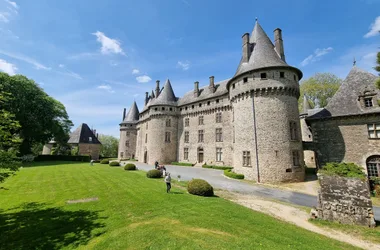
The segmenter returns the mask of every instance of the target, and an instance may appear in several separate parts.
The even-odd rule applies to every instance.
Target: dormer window
[[[372,97],[368,97],[370,98],[364,98],[364,104],[366,108],[371,107],[373,107],[373,104]]]
[[[262,73],[260,74],[261,78],[262,79],[267,79],[267,74],[266,73]]]

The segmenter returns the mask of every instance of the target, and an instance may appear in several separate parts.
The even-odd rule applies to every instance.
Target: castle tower
[[[277,29],[274,32],[277,47],[276,48],[257,21],[251,35],[243,34],[242,58],[235,74],[227,83],[227,87],[233,110],[232,124],[233,128],[233,165],[236,172],[243,173],[247,178],[261,182],[303,181],[304,177],[303,154],[298,106],[299,90],[299,81],[303,75],[299,69],[289,66],[285,61],[285,57],[281,30]]]
[[[120,136],[118,152],[118,159],[130,159],[135,158],[136,154],[137,132],[137,124],[139,120],[139,111],[135,101],[126,115],[124,111],[122,124],[120,122]]]

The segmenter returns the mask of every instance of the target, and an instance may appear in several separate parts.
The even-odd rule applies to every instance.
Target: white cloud
[[[101,49],[101,53],[104,54],[109,54],[113,53],[116,54],[120,54],[125,55],[121,47],[119,46],[121,45],[120,41],[108,37],[103,33],[99,31],[98,31],[94,33],[91,33],[97,37],[97,41],[102,45]]]
[[[16,66],[10,63],[9,63],[2,59],[0,59],[0,71],[2,71],[9,74],[10,75],[15,75],[17,70],[18,70]]]
[[[8,23],[9,21],[8,17],[11,15],[7,12],[0,12],[0,22],[3,22]]]
[[[133,69],[132,72],[132,74],[139,74],[141,72],[137,69]]]
[[[19,7],[16,2],[8,1],[10,0],[5,0],[5,2],[6,2],[12,6],[13,8],[18,9]]]
[[[81,53],[73,55],[68,56],[67,58],[71,60],[82,60],[94,58],[94,57],[102,55],[99,53],[92,53],[88,52],[84,52],[82,53]]]
[[[314,53],[305,58],[300,64],[303,67],[309,64],[317,61],[321,59],[321,57],[333,51],[333,48],[331,47],[329,47],[327,48],[320,49],[318,47],[314,52]]]
[[[114,66],[118,66],[118,63],[114,61],[110,61],[110,65],[116,67]]]
[[[36,69],[40,69],[49,70],[52,68],[47,67],[42,64],[38,62],[33,59],[27,57],[23,55],[21,55],[15,54],[0,50],[0,54],[2,54],[15,59],[26,62],[27,63],[32,64]]]
[[[115,92],[110,85],[101,85],[96,88],[98,89],[104,90],[110,93],[114,93]]]
[[[64,68],[65,66],[66,65],[60,64],[59,63],[59,68]]]
[[[140,83],[146,83],[152,80],[149,76],[145,75],[140,76],[136,77],[136,80]]]
[[[375,20],[370,26],[370,31],[363,36],[366,38],[367,38],[375,36],[379,34],[380,34],[380,16],[378,16]]]
[[[185,71],[188,70],[190,67],[190,63],[189,61],[185,61],[181,62],[183,61],[178,61],[177,66],[178,67],[183,68],[181,69]]]

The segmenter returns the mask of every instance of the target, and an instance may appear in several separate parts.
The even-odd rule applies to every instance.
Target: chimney
[[[274,32],[275,48],[277,52],[283,61],[285,62],[285,57],[283,44],[282,35],[282,30],[279,28],[275,29]]]
[[[157,98],[158,97],[160,93],[160,89],[159,85],[160,81],[158,79],[156,82],[155,97]]]
[[[194,97],[198,97],[199,95],[199,82],[197,81],[195,82],[194,83]]]
[[[96,135],[96,129],[93,130],[94,135]]]
[[[214,76],[210,76],[209,79],[209,88],[213,94],[215,91]]]
[[[98,138],[98,132],[96,135],[96,138]]]
[[[122,121],[124,121],[126,114],[126,108],[124,108],[123,113],[123,117]]]
[[[247,62],[249,61],[250,51],[249,37],[249,33],[245,33],[242,37],[242,63]]]
[[[148,101],[148,94],[150,93],[146,92],[145,101],[145,105],[147,105]]]

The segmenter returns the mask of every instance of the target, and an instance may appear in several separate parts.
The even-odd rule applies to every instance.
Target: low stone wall
[[[318,175],[318,180],[319,178],[321,188],[319,191],[318,198],[317,217],[324,220],[335,221],[344,224],[356,224],[366,226],[374,226],[375,224],[372,208],[372,202],[370,198],[370,192],[367,180],[363,180],[358,178],[349,178],[334,176]]]

